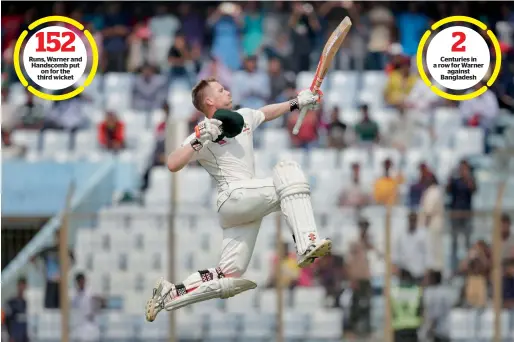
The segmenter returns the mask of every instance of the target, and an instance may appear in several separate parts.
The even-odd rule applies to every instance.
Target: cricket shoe
[[[306,267],[310,265],[318,258],[325,256],[331,252],[332,244],[331,240],[327,239],[321,239],[310,245],[307,250],[305,254],[301,255],[298,255],[297,259],[297,263],[300,268]]]
[[[146,320],[149,322],[153,322],[157,316],[158,313],[165,308],[165,304],[173,300],[173,291],[175,291],[175,285],[165,280],[161,277],[157,282],[153,290],[152,297],[147,301],[145,311]]]

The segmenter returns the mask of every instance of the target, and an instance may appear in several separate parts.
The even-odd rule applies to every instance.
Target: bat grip
[[[299,116],[296,122],[292,132],[295,136],[298,134],[304,119],[307,112],[307,108],[305,106],[300,112]],[[311,85],[310,89],[312,93],[317,93],[319,90],[318,82],[316,82],[316,78]]]

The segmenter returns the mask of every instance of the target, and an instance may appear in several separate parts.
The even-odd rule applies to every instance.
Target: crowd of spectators
[[[190,87],[200,78],[214,76],[231,91],[238,106],[258,108],[268,103],[287,100],[296,94],[296,78],[299,72],[314,70],[326,38],[345,15],[351,16],[353,27],[334,63],[336,69],[359,72],[383,70],[388,76],[382,99],[388,108],[399,112],[387,127],[374,120],[374,109],[366,103],[359,103],[359,120],[354,124],[345,119],[347,108],[341,106],[325,107],[308,113],[298,135],[290,137],[291,147],[305,149],[316,147],[341,150],[351,147],[390,147],[402,154],[417,143],[416,129],[426,130],[434,141],[437,137],[428,117],[442,106],[458,109],[463,126],[480,127],[485,131],[484,149],[487,154],[492,150],[487,138],[495,129],[493,122],[503,108],[512,114],[514,110],[514,13],[507,4],[478,2],[439,2],[433,6],[415,2],[363,2],[341,1],[311,3],[275,1],[219,4],[215,2],[133,3],[126,8],[117,3],[54,2],[51,6],[33,3],[31,8],[13,3],[6,5],[2,18],[2,157],[22,157],[26,150],[11,139],[11,133],[18,128],[40,130],[58,129],[73,132],[92,127],[86,108],[92,100],[87,95],[43,107],[29,92],[23,104],[9,102],[9,89],[17,80],[12,63],[12,54],[17,37],[31,22],[47,14],[67,15],[81,22],[92,32],[100,52],[99,76],[113,71],[135,73],[131,100],[132,110],[144,112],[162,110],[164,120],[156,128],[154,153],[142,177],[141,190],[147,189],[151,168],[164,162],[164,135],[166,118],[181,108],[171,108],[167,101],[169,88],[181,83]],[[371,189],[365,182],[360,163],[351,164],[351,185],[340,191],[339,206],[360,208],[370,205],[407,204],[416,214],[409,214],[408,228],[394,243],[393,261],[395,272],[408,271],[420,284],[433,285],[432,279],[440,279],[445,266],[442,236],[447,226],[451,232],[451,275],[465,277],[461,304],[467,306],[485,306],[490,293],[491,247],[484,241],[472,242],[473,221],[469,214],[477,187],[472,167],[464,159],[448,179],[438,179],[436,170],[423,163],[419,165],[419,179],[411,180],[401,172],[393,159],[383,161],[381,176],[372,180]],[[486,23],[500,40],[504,65],[494,87],[475,99],[459,103],[443,100],[428,91],[419,77],[413,61],[420,37],[430,24],[449,15],[470,15]],[[368,252],[384,253],[380,246],[375,246],[368,230],[370,223],[364,217],[357,221],[359,236],[351,245],[348,255],[333,255],[320,261],[311,269],[299,270],[286,245],[284,255],[274,261],[284,263],[282,278],[285,287],[324,285],[332,306],[343,306],[344,288],[351,290],[349,327],[352,331],[362,319],[361,332],[369,332],[371,285]],[[127,148],[123,114],[109,110],[97,128],[98,147],[116,152]],[[502,221],[504,276],[504,306],[514,308],[514,241],[510,232],[511,218],[504,214]],[[277,125],[291,132],[299,113],[293,113]],[[467,257],[461,261],[458,241],[463,236]],[[201,113],[192,112],[189,125],[193,125],[202,117]],[[449,211],[462,213],[446,221],[445,216]],[[270,276],[270,287],[279,281]],[[405,198],[400,196],[402,188],[407,189]]]

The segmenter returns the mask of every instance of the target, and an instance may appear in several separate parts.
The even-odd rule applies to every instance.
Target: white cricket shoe
[[[332,244],[331,240],[327,239],[321,239],[310,245],[306,253],[302,255],[298,255],[297,259],[297,263],[300,268],[303,268],[308,266],[311,264],[318,258],[325,256],[331,252]]]
[[[165,280],[161,277],[157,282],[153,290],[152,296],[147,302],[145,310],[146,320],[149,322],[153,322],[159,312],[165,308],[165,305],[173,299],[172,292],[175,288],[174,284],[171,283]]]

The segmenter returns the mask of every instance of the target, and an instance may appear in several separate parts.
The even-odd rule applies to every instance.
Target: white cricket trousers
[[[255,179],[231,183],[228,190],[218,195],[219,219],[220,224],[223,230],[223,240],[220,261],[218,266],[225,275],[235,277],[241,277],[245,272],[251,259],[261,224],[263,218],[273,212],[280,211],[280,201],[276,192],[272,177],[263,179]]]

